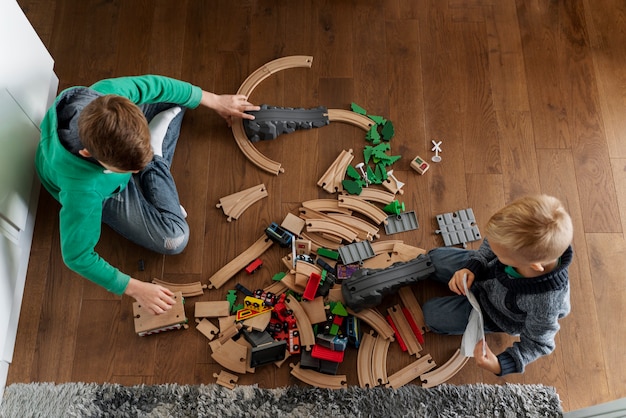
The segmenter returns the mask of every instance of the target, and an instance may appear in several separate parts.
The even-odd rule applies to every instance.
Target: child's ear
[[[545,270],[543,265],[540,263],[532,263],[530,266],[531,269],[535,271],[542,272]]]
[[[82,156],[86,158],[90,158],[91,156],[90,152],[85,148],[82,149],[77,152]]]

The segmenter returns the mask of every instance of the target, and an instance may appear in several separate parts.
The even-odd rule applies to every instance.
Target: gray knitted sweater
[[[555,336],[560,328],[558,321],[570,312],[568,269],[573,257],[573,251],[571,246],[564,252],[557,267],[544,275],[532,278],[513,278],[505,272],[505,265],[499,262],[485,238],[479,249],[474,252],[465,267],[474,273],[475,279],[471,289],[478,299],[487,325],[493,329],[499,329],[507,334],[519,336],[519,340],[497,356],[502,370],[500,376],[512,373],[522,373],[527,365],[541,356],[549,354],[555,349]]]

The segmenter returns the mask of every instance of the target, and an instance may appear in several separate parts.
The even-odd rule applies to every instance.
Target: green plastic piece
[[[385,166],[389,166],[391,165],[401,158],[401,156],[400,155],[394,156],[389,156],[385,155],[385,156],[380,158],[380,162],[384,164]]]
[[[365,146],[363,153],[364,157],[364,160],[365,164],[368,164],[375,150],[375,147],[369,146]]]
[[[370,166],[367,166],[367,171],[366,169],[367,176],[370,182],[374,184],[381,184],[382,182],[379,177],[375,175],[374,171],[372,170]]]
[[[278,272],[280,273],[276,273],[272,278],[273,281],[280,281],[286,276],[286,272]]]
[[[233,305],[232,309],[231,310],[232,313],[235,313],[240,310],[244,308],[244,305],[242,304],[238,304],[240,305]]]
[[[335,315],[339,315],[340,316],[345,317],[349,316],[347,311],[341,302],[337,301],[334,306],[331,307],[331,313]]]
[[[320,281],[320,285],[323,284],[327,276],[328,272],[326,270],[322,270],[321,278]]]
[[[330,258],[328,259],[338,260],[339,256],[339,252],[321,247],[317,249],[317,254],[323,257]]]
[[[387,121],[384,117],[375,115],[366,115],[371,119],[378,125],[384,125]]]
[[[233,309],[235,303],[237,298],[236,290],[229,290],[226,296],[226,299],[229,303],[229,307],[231,312],[235,312]]]
[[[380,135],[378,132],[377,125],[373,125],[370,129],[366,134],[365,139],[376,144],[380,143]]]
[[[388,141],[394,136],[395,132],[393,124],[391,121],[386,121],[384,124],[381,132],[383,139]]]
[[[381,183],[387,179],[387,173],[384,165],[379,163],[378,165],[377,163],[375,170],[375,174],[378,179],[380,179]]]
[[[346,172],[346,175],[351,178],[355,180],[357,180],[361,178],[361,177],[360,173],[353,167],[354,166],[348,165]]]
[[[329,334],[337,336],[336,335],[338,334],[340,327],[336,324],[332,324],[332,325],[330,329]]]
[[[361,186],[360,181],[355,181],[347,179],[343,179],[345,180],[342,180],[342,185],[345,191],[346,190],[349,194],[356,195],[360,195],[362,192],[362,187],[364,186]]]
[[[385,206],[383,209],[387,213],[399,215],[400,213],[405,211],[405,205],[404,203],[400,203],[398,200],[394,200],[394,201]]]
[[[356,113],[363,115],[367,115],[367,111],[363,108],[356,104],[357,103],[352,102],[351,105],[351,110]]]

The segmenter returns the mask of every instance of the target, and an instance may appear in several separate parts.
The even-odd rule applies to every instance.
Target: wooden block
[[[196,318],[211,318],[226,317],[230,315],[230,303],[227,301],[205,301],[203,302],[196,302],[195,305],[195,314],[194,314]]]

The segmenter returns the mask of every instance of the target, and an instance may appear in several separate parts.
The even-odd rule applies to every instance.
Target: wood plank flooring
[[[217,93],[233,93],[251,72],[273,59],[290,55],[313,55],[312,69],[291,69],[269,77],[253,93],[251,101],[279,106],[348,108],[352,101],[393,121],[396,129],[390,154],[403,156],[393,167],[395,176],[406,184],[400,200],[418,215],[420,229],[390,237],[426,249],[443,245],[436,231],[435,214],[473,207],[480,228],[499,207],[524,194],[542,192],[560,197],[573,217],[575,260],[570,270],[572,313],[562,321],[555,352],[531,364],[524,374],[499,378],[468,363],[451,383],[529,383],[556,386],[566,412],[626,396],[626,292],[623,275],[626,246],[626,76],[626,6],[622,0],[369,0],[278,2],[270,0],[166,1],[18,0],[55,60],[61,88],[89,84],[106,77],[150,73],[180,78]],[[224,121],[204,108],[187,112],[173,167],[182,203],[187,209],[192,236],[184,254],[165,257],[133,245],[106,228],[97,249],[105,259],[138,279],[156,278],[176,282],[208,281],[209,277],[255,241],[270,222],[281,222],[288,212],[296,213],[302,201],[330,196],[315,184],[342,149],[354,149],[357,161],[365,143],[362,130],[339,123],[257,144],[260,152],[284,165],[284,174],[271,176],[244,159]],[[7,383],[38,381],[83,381],[153,384],[171,382],[186,384],[213,383],[221,367],[212,360],[206,338],[194,329],[141,338],[134,334],[131,298],[113,296],[65,268],[59,251],[58,205],[44,190],[41,195],[15,354]],[[282,249],[272,247],[264,256],[264,267],[252,277],[241,272],[224,287],[187,300],[187,315],[192,318],[196,300],[222,300],[238,280],[252,289],[268,284],[281,267]],[[231,223],[216,206],[219,198],[261,183],[266,185],[269,195]],[[285,367],[266,366],[240,377],[239,383],[275,387],[298,383]],[[442,365],[460,344],[460,338],[428,334],[425,350]],[[421,177],[408,166],[414,156],[431,157],[431,139],[442,140],[442,161]],[[412,361],[393,343],[387,365],[390,374]],[[421,283],[413,288],[419,302],[447,291],[430,283]],[[356,384],[356,350],[351,350],[338,372],[347,374],[349,384]],[[490,334],[488,344],[497,352],[509,346],[514,338]],[[145,262],[145,271],[139,271],[138,260]]]

